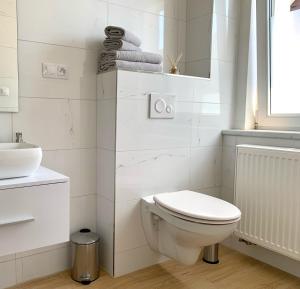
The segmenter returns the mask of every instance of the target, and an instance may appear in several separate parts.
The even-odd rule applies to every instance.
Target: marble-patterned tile
[[[182,149],[150,150],[138,151],[118,152],[116,162],[116,201],[121,202],[129,200],[140,199],[141,197],[157,193],[169,191],[175,191],[185,189],[189,186],[189,148],[184,148]]]
[[[70,101],[63,99],[42,99],[20,98],[19,113],[13,115],[13,131],[15,132],[19,131],[23,133],[23,137],[24,141],[40,145],[44,149],[68,149],[72,148],[72,141],[74,132],[72,118]]]
[[[83,48],[90,48],[97,49],[100,43],[104,38],[104,29],[107,23],[107,2],[96,0],[80,0],[76,1],[68,0],[63,1],[57,0],[47,0],[43,1],[35,0],[29,0],[25,1],[18,1],[18,5],[19,39],[38,42]]]
[[[132,249],[146,245],[147,243],[142,225],[140,203],[140,199],[136,199],[138,200],[117,202],[116,204],[115,225],[115,250],[116,254],[123,251]]]
[[[71,200],[71,216],[70,220],[71,224],[70,223],[71,229],[71,233],[78,231],[83,228],[88,228],[95,232],[96,228],[96,217],[95,219],[96,213],[96,194],[94,195],[83,196],[77,197],[72,197]]]
[[[116,97],[111,99],[97,100],[97,146],[104,149],[111,150],[115,150],[116,146]]]
[[[214,187],[220,186],[221,182],[221,169],[222,147],[202,147],[200,148],[191,148],[191,188],[194,189]]]
[[[100,236],[101,241],[100,250],[100,259],[101,265],[109,274],[113,275],[114,261],[114,228],[115,210],[114,208],[115,206],[113,202],[99,195],[97,197],[97,231]]]
[[[162,262],[167,260],[167,258],[155,252],[147,245],[145,246],[126,251],[117,253],[115,256],[115,277],[118,277],[140,269]]]
[[[116,173],[115,166],[115,152],[110,150],[98,149],[97,158],[97,192],[98,196],[101,196],[113,202],[115,198],[115,171]]]
[[[177,102],[175,107],[176,113],[174,119],[149,119],[149,100],[131,100],[119,99],[118,103],[117,112],[117,151],[149,149],[161,149],[168,148],[185,147],[189,145],[191,136],[191,118],[192,104],[185,102]]]
[[[13,115],[13,131],[22,131],[25,141],[41,145],[42,148],[47,150],[60,149],[83,148],[96,148],[96,101],[85,101],[61,99],[21,98],[20,99],[20,109],[19,113]]]
[[[71,101],[71,111],[73,140],[73,148],[97,148],[97,102],[93,100],[87,101],[73,100],[75,101]]]
[[[109,71],[111,72],[102,73],[97,75],[97,99],[100,100],[114,98],[118,97],[117,96],[117,74],[122,73],[122,71]],[[118,82],[118,86],[120,85]]]
[[[71,196],[80,196],[94,194],[96,193],[97,174],[97,170],[96,149],[76,149],[72,150],[62,150],[44,151],[43,156],[42,165],[61,173],[69,177],[70,177],[70,182]]]
[[[96,99],[96,82],[97,60],[97,52],[83,49],[68,47],[19,40],[18,44],[19,62],[19,95],[27,97],[52,98],[85,99]],[[42,63],[53,63],[66,65],[68,69],[68,80],[46,78],[42,77]]]

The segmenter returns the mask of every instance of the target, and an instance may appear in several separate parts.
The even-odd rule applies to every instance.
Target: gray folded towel
[[[140,62],[132,62],[120,60],[114,60],[116,61],[107,62],[103,62],[99,63],[98,72],[99,73],[109,71],[115,69],[121,69],[133,71],[141,71],[158,72],[162,72],[162,65],[160,64],[155,64]]]
[[[141,40],[135,35],[129,31],[121,27],[113,26],[107,26],[105,29],[105,33],[108,38],[113,39],[121,39],[127,42],[134,44],[134,45],[139,47],[141,44]]]
[[[106,50],[119,50],[136,51],[141,51],[141,48],[140,48],[129,42],[119,39],[110,39],[108,38],[104,40],[103,45],[104,46]]]
[[[122,60],[136,62],[142,62],[156,64],[160,64],[162,61],[162,56],[159,54],[147,52],[131,51],[106,51],[101,53],[101,57],[100,61],[103,62],[110,62],[116,60]]]

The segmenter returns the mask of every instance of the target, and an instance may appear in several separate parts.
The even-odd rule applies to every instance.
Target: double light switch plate
[[[171,95],[155,93],[151,93],[150,96],[150,118],[157,119],[173,119],[175,116],[175,102],[176,98],[175,95]]]

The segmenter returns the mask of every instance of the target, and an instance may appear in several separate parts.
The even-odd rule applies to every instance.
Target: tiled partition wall
[[[103,239],[102,250],[102,264],[112,274],[119,276],[161,261],[161,256],[151,251],[147,244],[143,233],[140,216],[139,203],[141,197],[155,193],[189,188],[198,191],[204,191],[209,194],[218,195],[220,190],[221,160],[221,133],[222,129],[231,127],[231,120],[233,111],[236,45],[237,41],[239,8],[238,1],[216,1],[214,6],[213,25],[211,80],[192,77],[119,71],[98,75],[98,215],[97,219],[98,229]],[[150,120],[148,116],[149,92],[173,93],[177,96],[175,120]]]
[[[171,39],[175,39],[173,43],[177,43],[177,25],[186,23],[181,16],[176,16],[179,11],[184,13],[184,0],[170,0],[136,1],[118,0],[103,1],[99,0],[17,0],[18,28],[19,92],[20,112],[15,114],[7,113],[0,113],[0,142],[13,141],[13,134],[17,131],[23,131],[25,141],[41,145],[44,152],[43,165],[56,170],[71,177],[71,232],[86,226],[96,230],[96,83],[97,57],[101,42],[104,38],[104,28],[108,23],[120,25],[133,30],[144,40],[142,48],[152,51],[159,50],[158,32],[160,20],[168,20],[173,30],[167,32]],[[51,274],[68,268],[70,264],[69,248],[66,244],[0,258],[0,289],[31,279]],[[69,80],[44,79],[41,75],[42,62],[65,64],[69,67]],[[8,9],[14,9],[14,0],[5,0]],[[169,11],[163,16],[159,15],[160,10]],[[175,44],[168,46],[177,51]],[[1,71],[6,71],[7,67],[1,67]]]
[[[296,140],[291,134],[283,133],[284,134],[276,133],[266,133],[262,131],[258,132],[253,131],[251,137],[248,132],[226,131],[223,136],[223,143],[222,188],[221,197],[229,202],[233,202],[234,198],[234,183],[235,169],[236,145],[240,144],[263,145],[267,146],[286,147],[300,148],[300,135],[298,135]],[[289,258],[278,254],[258,246],[248,246],[243,243],[238,242],[237,238],[233,237],[225,241],[225,245],[229,246],[244,253],[271,265],[279,268],[297,276],[300,277],[300,263]]]

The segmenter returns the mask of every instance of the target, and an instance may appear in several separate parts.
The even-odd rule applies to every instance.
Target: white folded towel
[[[141,51],[141,48],[140,48],[129,42],[119,39],[112,39],[108,38],[104,40],[103,45],[104,46],[106,50],[119,50],[136,51]]]
[[[155,64],[140,62],[133,62],[118,60],[114,60],[116,61],[107,62],[103,62],[99,63],[98,72],[99,73],[109,71],[115,69],[121,69],[133,71],[141,71],[158,72],[162,72],[162,65],[160,64]]]
[[[156,64],[160,64],[162,61],[162,56],[159,54],[147,52],[131,51],[105,51],[101,53],[101,56],[100,61],[103,62],[110,62],[116,60],[122,60],[136,62],[142,62]]]
[[[105,33],[108,38],[113,39],[121,39],[127,42],[134,44],[134,45],[139,47],[141,44],[141,40],[135,35],[131,32],[121,27],[115,26],[107,26],[105,29]]]

